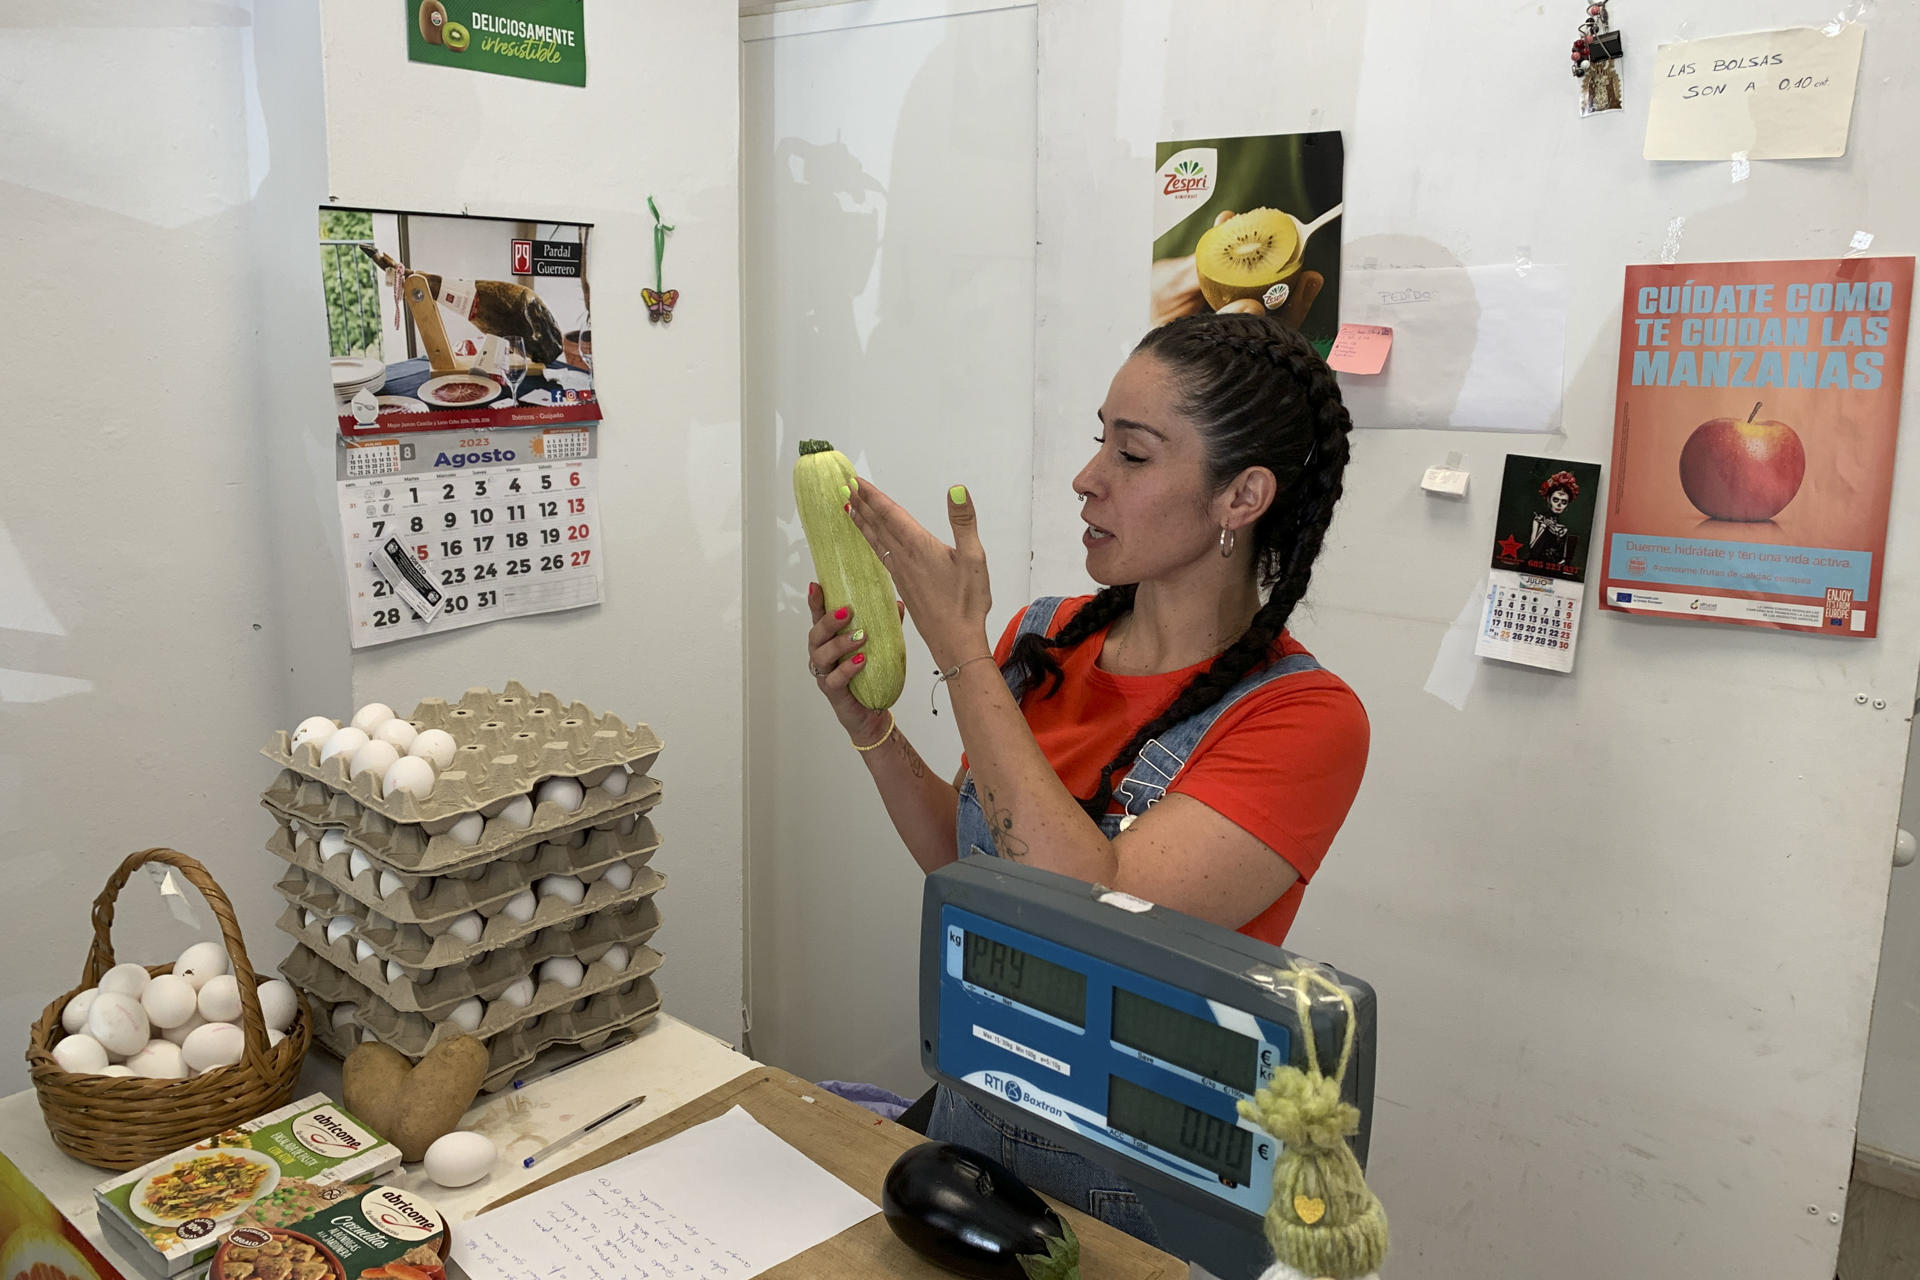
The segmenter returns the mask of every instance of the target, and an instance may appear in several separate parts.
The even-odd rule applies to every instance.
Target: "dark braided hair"
[[[1305,592],[1341,492],[1352,424],[1331,370],[1301,334],[1261,315],[1200,313],[1150,331],[1133,350],[1160,360],[1180,386],[1180,410],[1196,424],[1204,443],[1208,481],[1216,493],[1249,467],[1267,467],[1278,480],[1279,494],[1250,530],[1257,586],[1266,597],[1247,629],[1118,751],[1101,772],[1096,792],[1079,803],[1097,821],[1112,805],[1114,775],[1126,773],[1145,744],[1174,725],[1213,706],[1243,677],[1272,661],[1274,645]],[[1019,638],[1003,668],[1015,689],[1052,696],[1063,673],[1054,651],[1073,649],[1130,612],[1138,584],[1104,587],[1052,638],[1033,633]]]

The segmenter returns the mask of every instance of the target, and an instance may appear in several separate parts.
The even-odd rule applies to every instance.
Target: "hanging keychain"
[[[674,226],[664,223],[653,197],[649,196],[647,203],[655,222],[653,236],[656,265],[656,283],[653,289],[643,288],[642,293],[649,312],[650,323],[671,323],[674,308],[679,298],[679,290],[666,290],[663,283],[663,261],[667,234],[674,230]]]
[[[1587,6],[1585,19],[1578,29],[1572,48],[1572,72],[1581,83],[1581,112],[1583,117],[1622,108],[1621,80],[1618,67],[1623,50],[1621,33],[1613,29],[1606,0],[1595,0]]]

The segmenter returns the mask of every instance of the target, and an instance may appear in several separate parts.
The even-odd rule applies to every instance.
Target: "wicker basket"
[[[295,1022],[278,1045],[269,1047],[254,974],[233,909],[225,894],[198,861],[170,849],[154,848],[131,854],[119,866],[92,905],[93,937],[79,986],[49,1004],[33,1027],[26,1061],[52,1138],[60,1149],[91,1166],[118,1171],[130,1170],[286,1104],[293,1098],[311,1035],[311,1011],[301,994]],[[50,1051],[62,1034],[61,1013],[72,996],[95,985],[115,961],[110,934],[118,894],[139,867],[160,862],[176,869],[199,890],[218,920],[241,994],[245,1052],[242,1062],[181,1081],[69,1073],[58,1066]],[[151,966],[154,975],[170,972],[171,965]]]

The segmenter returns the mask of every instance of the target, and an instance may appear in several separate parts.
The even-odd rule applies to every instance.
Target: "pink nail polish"
[[[835,620],[844,621],[848,619],[850,615],[850,607],[843,607],[835,611]]]
[[[847,503],[843,508],[844,513],[851,515],[853,509],[851,503]]]
[[[855,654],[852,660],[855,666],[864,665],[867,656],[863,654]]]

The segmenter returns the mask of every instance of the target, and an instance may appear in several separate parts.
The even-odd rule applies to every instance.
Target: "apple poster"
[[[1601,602],[1606,609],[1845,637],[1873,637],[1877,621],[1914,276],[1913,257],[1856,257],[1836,260],[1635,266],[1627,268]]]

